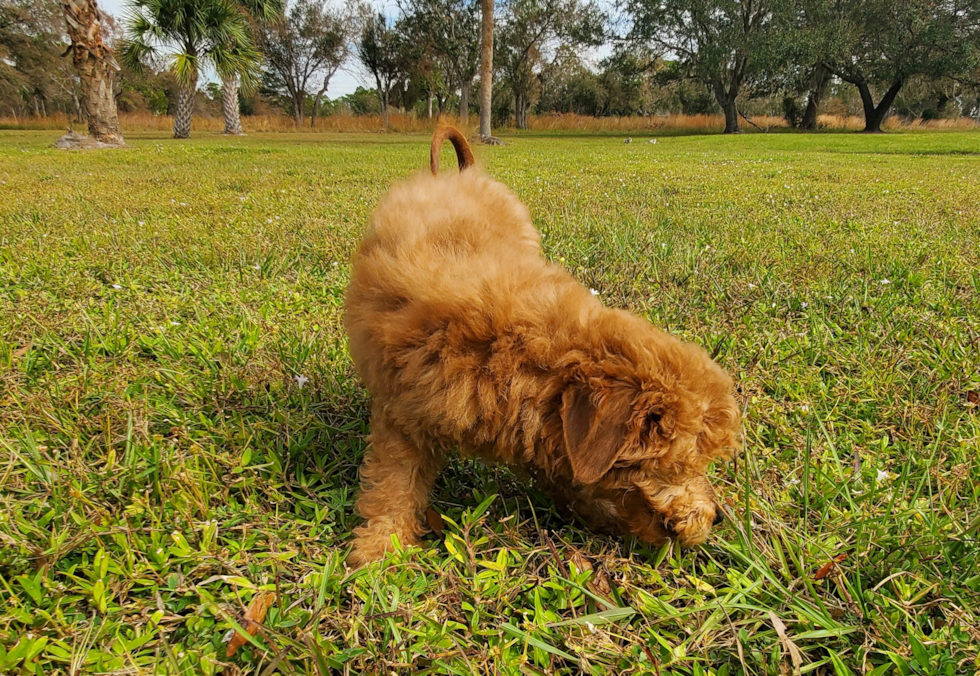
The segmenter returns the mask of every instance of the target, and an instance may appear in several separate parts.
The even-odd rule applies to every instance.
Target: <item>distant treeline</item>
[[[626,0],[611,14],[589,0],[504,0],[495,7],[493,110],[494,125],[527,128],[536,115],[553,121],[560,114],[604,118],[722,115],[726,131],[737,131],[748,116],[779,116],[790,126],[813,130],[828,120],[862,117],[868,130],[878,130],[889,115],[921,120],[980,116],[980,2],[921,0]],[[289,116],[297,127],[319,126],[317,116],[375,116],[388,125],[393,113],[415,119],[476,113],[481,9],[479,0],[402,0],[397,16],[376,15],[354,0],[342,5],[312,0],[296,0],[285,6],[270,4],[269,17],[248,19],[255,54],[241,60],[245,71],[254,63],[254,77],[245,72],[237,100],[244,116]],[[58,0],[0,0],[0,116],[16,121],[61,114],[82,121],[78,77],[66,55],[65,21]],[[163,39],[167,11],[194,10],[220,0],[133,0],[130,17],[105,17],[103,28],[122,57],[114,87],[121,114],[174,115],[187,68],[179,33]],[[222,85],[195,74],[191,91],[193,115],[213,119],[222,115]],[[325,94],[340,68],[354,69],[373,86],[333,100]],[[195,66],[204,74],[209,54],[206,40],[195,54]],[[216,46],[211,73],[222,68]]]

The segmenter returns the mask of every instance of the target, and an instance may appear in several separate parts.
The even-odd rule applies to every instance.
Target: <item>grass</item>
[[[208,136],[179,143],[158,135],[131,136],[126,150],[66,154],[51,148],[56,132],[4,132],[0,148],[0,674],[295,674],[362,673],[547,674],[971,674],[980,672],[980,409],[980,134],[959,132],[679,137],[625,145],[615,139],[523,136],[478,152],[483,163],[527,202],[552,256],[611,305],[627,308],[712,351],[736,377],[745,409],[744,446],[733,462],[713,469],[730,517],[703,548],[679,551],[599,536],[561,519],[544,497],[505,470],[456,460],[439,481],[432,503],[445,519],[445,537],[356,573],[346,569],[357,468],[364,447],[366,400],[346,353],[340,313],[349,259],[370,210],[393,181],[425,165],[427,136]],[[275,595],[260,634],[228,658],[224,642],[262,591]]]

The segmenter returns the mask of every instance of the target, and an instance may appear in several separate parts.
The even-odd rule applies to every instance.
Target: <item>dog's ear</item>
[[[630,412],[630,401],[627,393],[600,395],[597,401],[593,401],[593,392],[586,386],[579,384],[571,384],[563,391],[561,412],[566,450],[575,480],[584,484],[595,483],[613,466],[627,437]]]

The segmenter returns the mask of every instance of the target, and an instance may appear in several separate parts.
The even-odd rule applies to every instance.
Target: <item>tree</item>
[[[690,77],[704,83],[712,93],[725,114],[725,133],[739,133],[737,100],[743,85],[757,68],[753,58],[761,48],[760,44],[766,37],[770,12],[768,0],[626,0],[626,8],[633,21],[631,39],[652,44],[677,56]]]
[[[67,46],[64,39],[65,18],[58,0],[0,0],[0,95],[4,103],[5,112],[15,117],[32,114],[38,118],[61,109],[74,112],[79,121],[83,121],[78,76],[63,58]]]
[[[219,73],[222,81],[221,99],[225,134],[239,135],[244,133],[241,124],[239,98],[238,93],[241,86],[243,73],[229,71]],[[283,7],[283,0],[234,0],[248,21],[259,25],[274,19],[282,13]],[[251,53],[248,60],[252,63],[256,62],[255,48],[250,30],[248,44],[243,47]],[[245,73],[250,90],[255,83],[254,73]]]
[[[973,0],[808,0],[803,3],[801,15],[803,42],[815,55],[817,62],[838,78],[855,86],[859,91],[865,116],[865,132],[878,132],[900,90],[912,76],[920,74],[935,78],[965,73],[977,67],[978,59],[978,27],[980,23],[980,5]]]
[[[174,138],[189,138],[193,111],[193,101],[200,72],[210,63],[221,74],[238,73],[241,78],[253,78],[258,71],[259,56],[250,37],[248,20],[237,4],[231,0],[132,0],[127,36],[123,43],[121,57],[129,67],[138,73],[144,72],[150,61],[166,55],[178,84],[174,126]]]
[[[406,56],[406,46],[399,26],[395,25],[390,26],[384,15],[380,13],[367,19],[357,47],[359,58],[374,78],[384,126],[388,128],[390,124],[388,108],[393,85],[405,75],[408,69],[408,60]]]
[[[302,127],[307,97],[314,96],[310,122],[312,128],[322,98],[331,80],[348,56],[361,10],[358,5],[350,3],[341,9],[334,9],[320,0],[297,0],[282,16],[262,27],[261,32],[267,73],[266,84],[274,89],[285,93],[289,99],[297,128]]]
[[[460,117],[463,124],[467,121],[470,88],[476,75],[480,44],[479,25],[477,17],[477,6],[474,0],[407,0],[403,6],[404,16],[401,23],[410,37],[409,43],[420,61],[430,60],[438,72],[428,78],[433,82],[440,81],[445,84],[448,93],[460,92]]]
[[[601,42],[604,18],[595,5],[582,3],[578,0],[507,0],[502,23],[496,42],[495,60],[513,97],[516,127],[527,130],[527,114],[533,102],[534,91],[545,53],[556,48],[559,42],[576,45],[593,45]]]
[[[494,10],[494,0],[481,0],[481,46],[480,69],[480,114],[479,133],[482,139],[486,140],[491,137],[491,128],[493,64]]]
[[[74,66],[80,78],[82,103],[87,117],[90,136],[100,143],[112,145],[125,145],[120,127],[114,95],[113,78],[119,67],[110,49],[103,43],[101,26],[102,15],[95,0],[60,0],[67,26]]]

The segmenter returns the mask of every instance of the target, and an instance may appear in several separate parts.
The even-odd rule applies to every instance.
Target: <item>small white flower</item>
[[[170,324],[173,326],[180,326],[180,323],[175,321],[170,321]]]
[[[801,303],[801,307],[804,309],[808,308],[808,303],[804,301],[804,302]]]
[[[788,480],[787,484],[791,486],[800,484],[800,480],[796,478],[795,478]]]
[[[272,219],[270,218],[268,218],[266,219],[267,223],[272,223]]]
[[[257,264],[252,266],[254,270],[261,270],[261,265],[259,264]]]
[[[852,254],[854,253],[854,249],[852,247],[850,250],[851,255]]]
[[[300,375],[295,375],[294,378],[296,382],[299,389],[303,389],[305,385],[310,381],[306,376]]]
[[[599,295],[599,291],[593,288],[590,288],[590,292],[593,296],[597,296]]]
[[[138,225],[141,226],[145,225],[145,222],[141,220],[139,222],[138,220]]]
[[[891,283],[890,280],[886,279],[882,279],[879,283],[882,285],[887,285]]]
[[[809,408],[808,405],[804,404],[801,407],[801,409],[804,413],[809,412]]]
[[[172,204],[176,202],[174,201],[176,200],[172,199],[170,201]]]
[[[710,245],[706,245],[705,248],[706,251],[711,249],[711,246]]]
[[[333,261],[335,262],[332,262],[332,266],[334,267],[338,267],[339,263],[337,261]]]
[[[891,478],[889,471],[879,469],[877,471],[876,480],[879,484]]]
[[[226,643],[230,642],[230,641],[233,636],[235,632],[234,628],[230,629],[223,635],[222,639],[222,643]]]
[[[750,289],[754,289],[758,287],[754,284],[749,282],[748,287]]]
[[[278,216],[273,217],[276,219],[274,220],[278,220],[276,221],[280,220],[280,217]]]
[[[665,243],[663,243],[661,244],[662,248],[666,248],[667,246],[667,244]]]
[[[186,206],[186,203],[184,202],[180,202],[180,206]]]
[[[161,548],[159,548],[155,551],[158,555],[162,555],[164,552],[165,551]]]
[[[775,308],[776,307],[776,303],[774,301],[772,304],[772,308]]]
[[[596,628],[594,624],[590,622],[586,621],[586,628],[587,628],[589,632],[594,634],[596,632]]]
[[[122,288],[120,285],[116,284],[111,284],[112,288],[116,289],[120,289]]]

